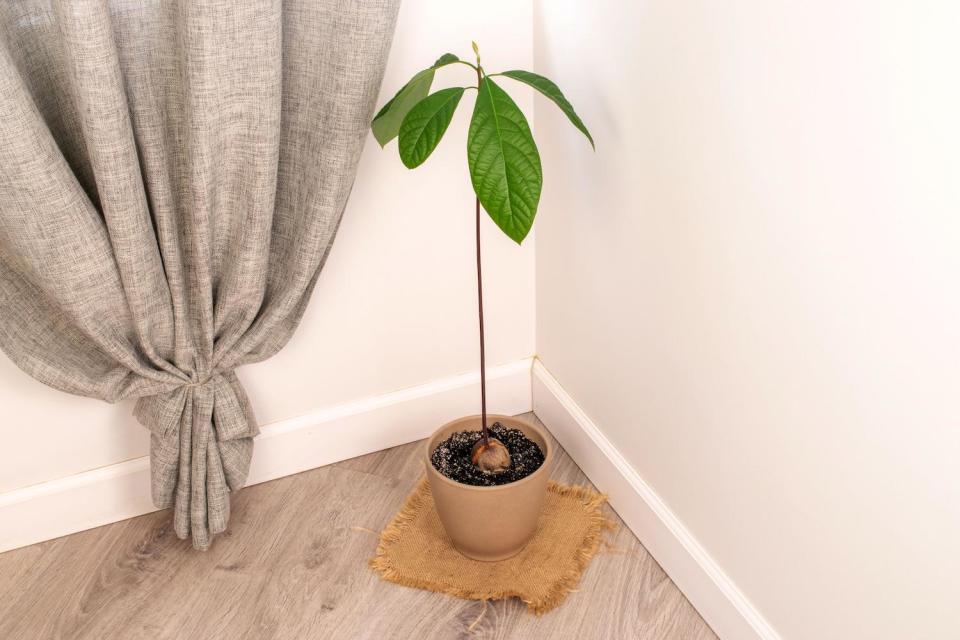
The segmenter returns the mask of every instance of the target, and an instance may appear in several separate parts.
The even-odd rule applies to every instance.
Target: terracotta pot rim
[[[431,477],[458,488],[472,491],[485,492],[495,492],[508,490],[517,487],[534,480],[542,474],[547,473],[555,450],[543,428],[523,418],[501,414],[488,414],[488,419],[506,419],[520,423],[536,433],[542,438],[546,449],[543,462],[538,469],[529,475],[517,481],[497,486],[482,486],[470,485],[456,481],[445,476],[436,469],[432,463],[431,457],[433,448],[432,444],[437,435],[455,422],[479,418],[479,414],[474,414],[457,418],[446,423],[434,431],[426,441],[425,454],[427,471]]]

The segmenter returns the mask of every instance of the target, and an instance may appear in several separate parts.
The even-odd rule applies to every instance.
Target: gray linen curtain
[[[387,58],[399,0],[16,0],[0,3],[0,347],[22,370],[56,389],[113,402],[136,396],[135,417],[151,431],[152,494],[157,507],[173,506],[175,532],[202,550],[228,525],[230,492],[244,484],[258,427],[234,368],[270,357],[287,342],[301,317],[332,242],[352,184]]]

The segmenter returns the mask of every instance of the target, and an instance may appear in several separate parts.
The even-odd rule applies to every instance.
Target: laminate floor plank
[[[254,640],[315,638],[383,640],[417,638],[444,640],[460,638],[508,640],[575,639],[711,640],[717,637],[612,510],[607,512],[621,527],[608,533],[602,550],[591,563],[578,586],[561,607],[539,618],[530,614],[519,600],[477,603],[383,582],[366,564],[376,549],[377,535],[423,476],[422,441],[397,447],[244,489],[233,497],[231,527],[207,552],[196,552],[172,533],[169,510],[158,512],[24,548],[0,554],[0,639],[81,639],[236,638]],[[552,478],[567,483],[590,484],[576,464],[558,447]]]

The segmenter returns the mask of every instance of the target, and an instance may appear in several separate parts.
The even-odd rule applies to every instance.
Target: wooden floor
[[[387,523],[423,474],[418,442],[248,488],[235,495],[231,527],[207,552],[194,552],[187,541],[178,540],[171,530],[167,510],[0,554],[0,638],[6,640],[44,638],[135,639],[139,638],[214,639],[443,639],[458,638],[615,640],[704,640],[717,637],[625,526],[608,535],[608,546],[592,561],[578,588],[561,607],[538,619],[517,601],[480,602],[461,600],[380,581],[365,563],[375,552],[377,532]],[[568,483],[589,483],[567,454],[560,451],[552,477]]]

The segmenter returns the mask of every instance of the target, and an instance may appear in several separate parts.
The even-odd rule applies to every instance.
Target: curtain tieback
[[[134,409],[134,414],[138,421],[159,437],[167,439],[179,431],[184,411],[190,402],[202,410],[206,404],[211,403],[217,439],[221,441],[254,436],[259,433],[250,402],[244,389],[233,371],[215,372],[203,379],[187,382],[170,390],[154,395],[139,398]]]

